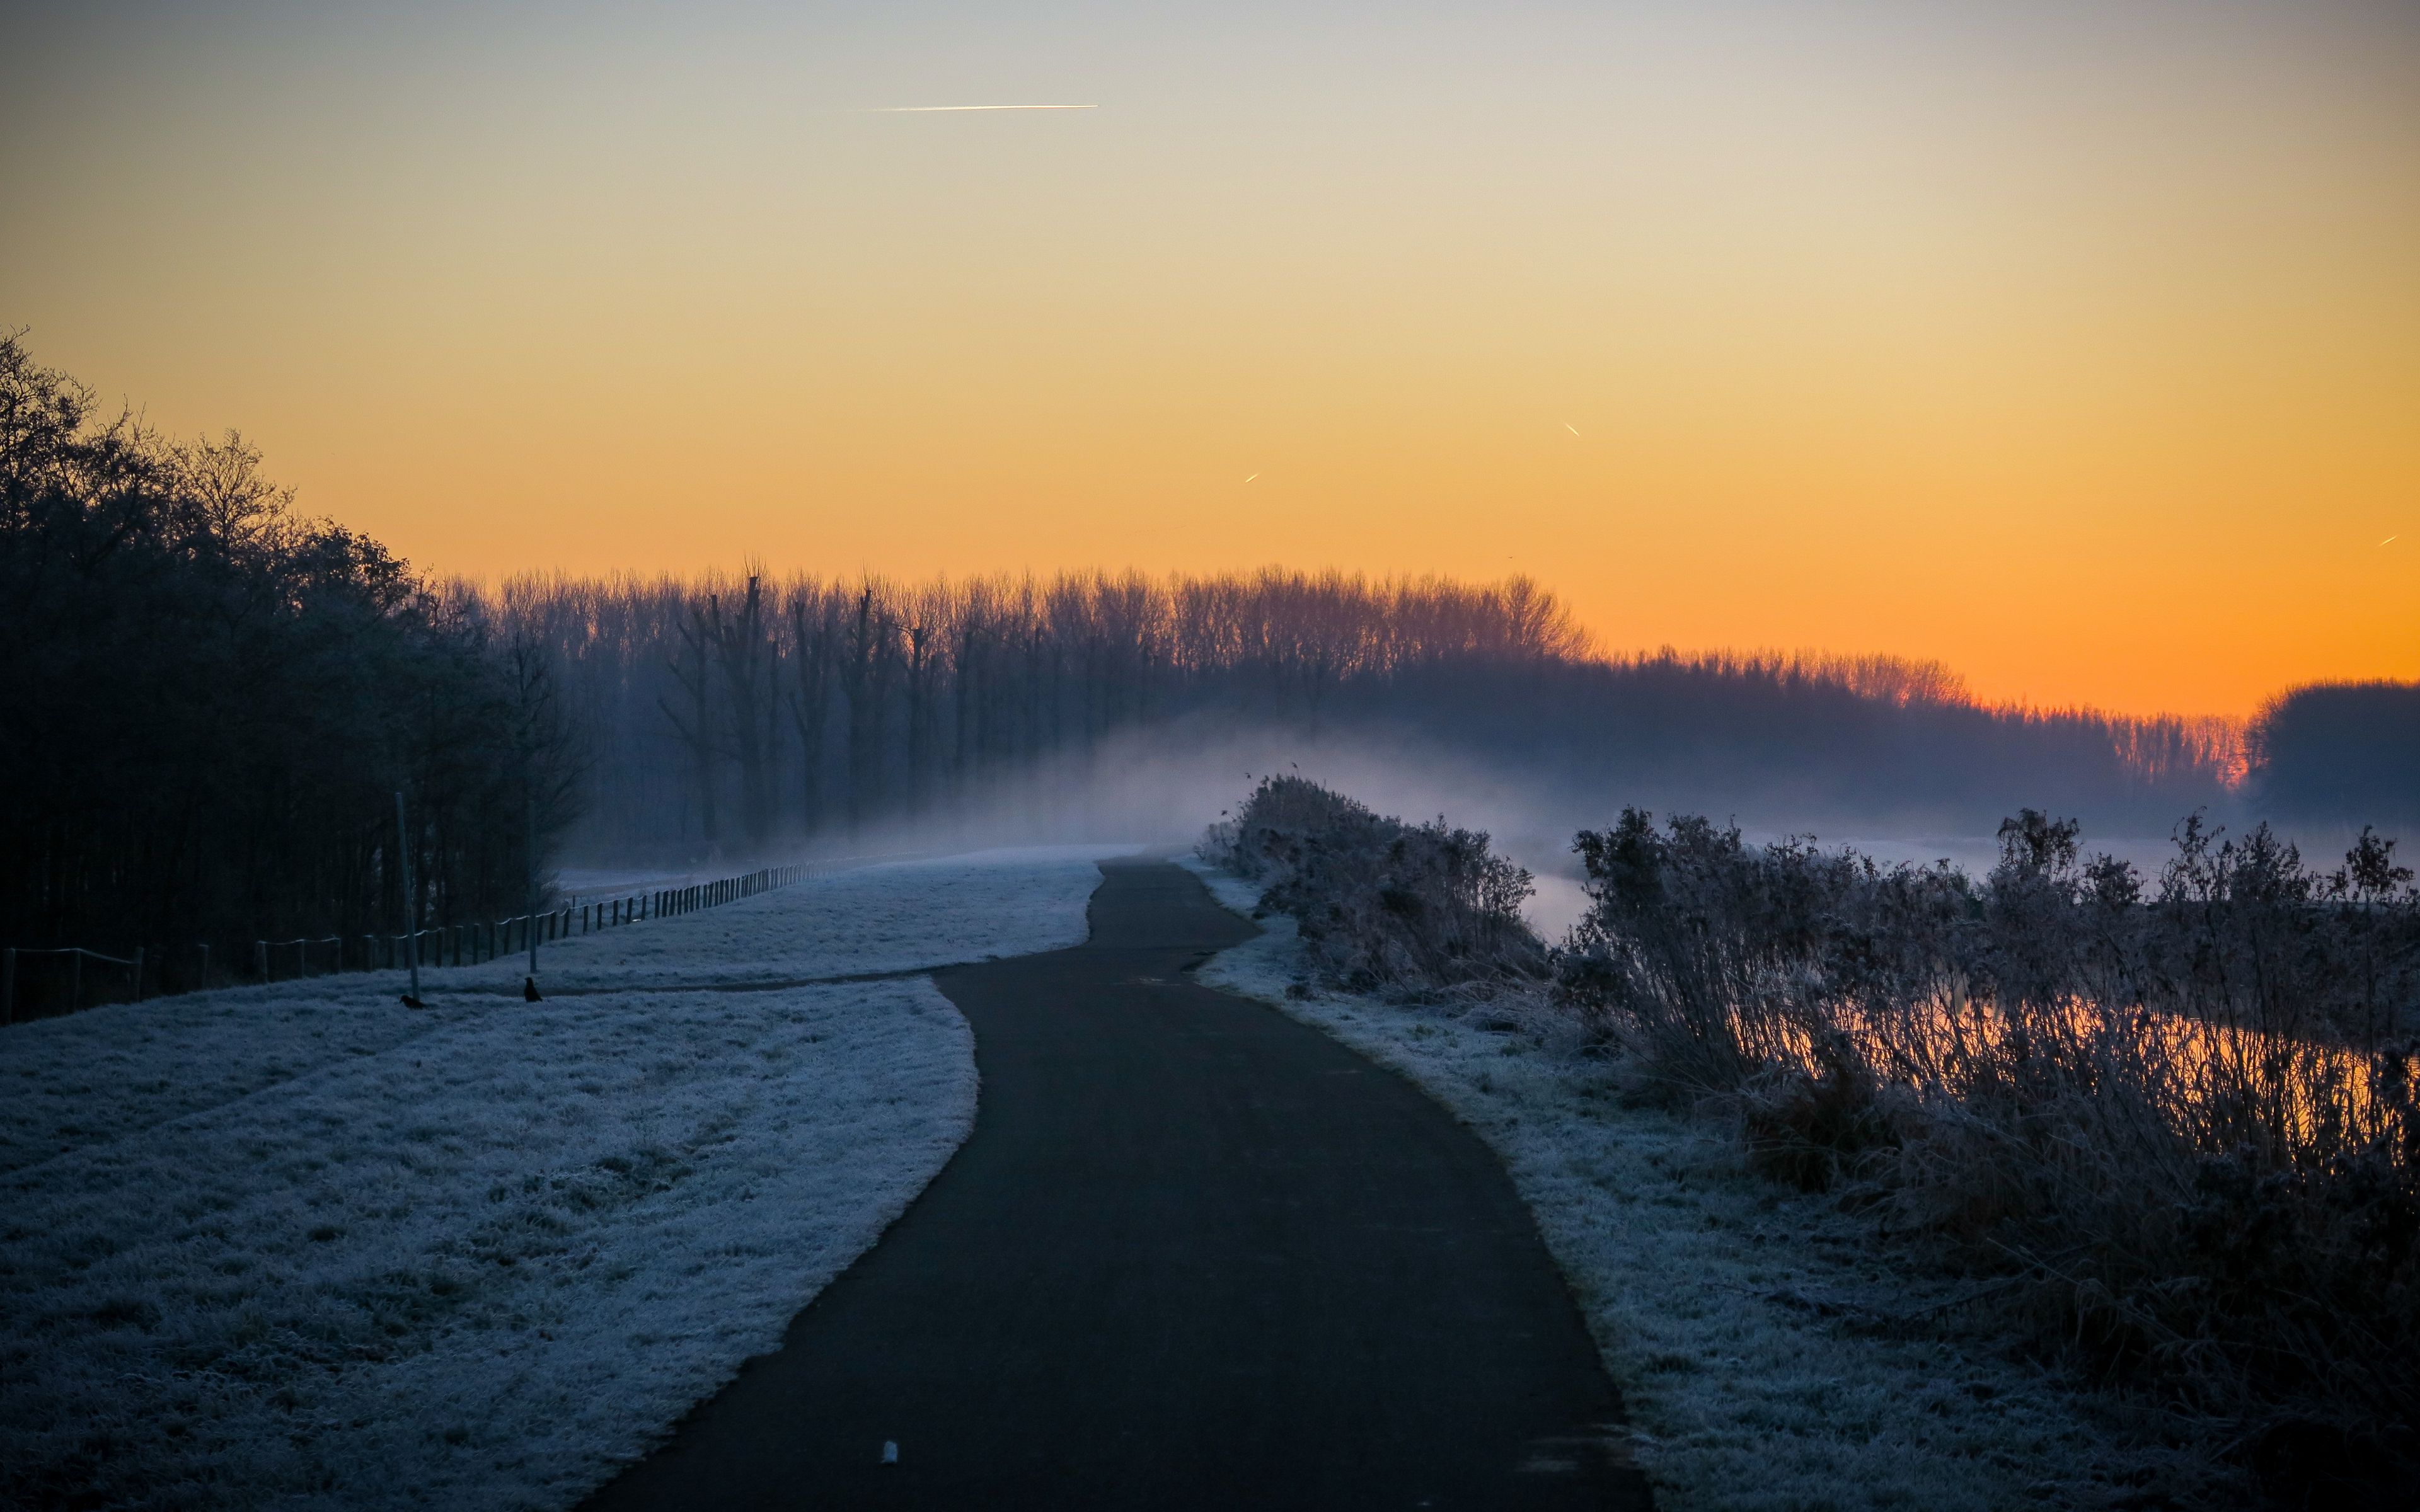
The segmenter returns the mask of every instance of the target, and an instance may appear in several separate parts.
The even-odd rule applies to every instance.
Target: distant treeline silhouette
[[[125,413],[104,417],[87,390],[32,361],[18,337],[0,337],[0,944],[148,950],[154,990],[190,985],[208,943],[224,967],[250,962],[255,938],[391,933],[402,924],[395,792],[410,795],[419,918],[432,924],[521,912],[534,840],[545,846],[569,820],[574,748],[535,648],[502,642],[473,604],[441,599],[372,539],[296,515],[239,437],[209,444],[168,442]]]
[[[2343,825],[2374,821],[2410,824],[2420,820],[2420,683],[2370,682],[2303,686],[2272,701],[2251,725],[2252,783],[2260,806],[2283,819]]]
[[[594,750],[575,849],[601,856],[692,856],[861,832],[872,825],[979,809],[1004,780],[1048,764],[1063,775],[1098,758],[1131,761],[1249,729],[1457,751],[1583,805],[1614,791],[1787,823],[1887,823],[1985,835],[2014,799],[2057,806],[2120,832],[2160,834],[2195,808],[2226,802],[2243,764],[2240,728],[2227,721],[1984,707],[1947,668],[1887,657],[1662,653],[1599,657],[1555,595],[1521,577],[1486,584],[1271,570],[1210,576],[1091,573],[916,581],[796,577],[519,578],[491,597],[458,589],[477,615],[546,650]]]
[[[1578,656],[1583,638],[1554,598],[1523,579],[1478,586],[1434,579],[1373,582],[1357,576],[1270,572],[1163,579],[1103,573],[905,583],[880,579],[519,579],[489,606],[467,588],[458,596],[550,653],[568,700],[595,742],[582,841],[599,854],[759,846],[792,838],[845,835],[981,801],[995,784],[1048,762],[1094,756],[1115,735],[1202,718],[1316,731],[1383,709],[1420,710],[1416,689],[1447,668],[1485,667],[1502,676]]]

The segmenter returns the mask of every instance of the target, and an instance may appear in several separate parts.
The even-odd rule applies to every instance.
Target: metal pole
[[[399,873],[402,886],[406,933],[410,939],[410,995],[416,999],[420,996],[419,956],[408,825],[404,793],[398,789],[395,794],[397,819]]]
[[[528,974],[534,980],[538,968],[538,933],[535,928],[537,908],[537,860],[535,849],[535,802],[534,792],[525,788],[526,894],[530,927],[526,931],[529,946]]]

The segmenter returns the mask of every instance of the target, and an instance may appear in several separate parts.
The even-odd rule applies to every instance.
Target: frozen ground
[[[24,1505],[559,1507],[576,1500],[779,1337],[785,1321],[903,1211],[970,1128],[976,1092],[970,1035],[954,1009],[921,977],[799,987],[761,983],[892,972],[1079,943],[1100,848],[1009,852],[851,871],[737,903],[548,947],[545,1004],[520,1004],[511,963],[426,973],[427,1012],[399,1007],[400,973],[364,974],[116,1006],[0,1030],[0,1500]]]
[[[1605,1063],[1580,1055],[1542,1015],[1516,1023],[1500,1008],[1413,1007],[1317,991],[1306,980],[1292,920],[1269,917],[1262,937],[1217,956],[1202,980],[1271,1003],[1409,1077],[1497,1149],[1571,1285],[1627,1403],[1637,1458],[1653,1480],[1662,1512],[1800,1512],[1864,1507],[1972,1512],[2004,1508],[2161,1505],[2211,1489],[2206,1471],[2122,1431],[2107,1405],[1959,1328],[1959,1287],[1912,1272],[1863,1221],[1745,1172],[1724,1128],[1621,1103]],[[1187,857],[1224,903],[1249,914],[1258,889]]]

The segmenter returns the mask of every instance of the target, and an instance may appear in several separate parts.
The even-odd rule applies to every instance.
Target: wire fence
[[[210,944],[192,945],[178,975],[193,990],[411,966],[416,960],[422,969],[472,965],[529,950],[532,947],[653,919],[675,917],[743,900],[838,869],[829,864],[774,867],[711,881],[573,902],[556,909],[490,920],[438,925],[398,933],[345,934],[253,941],[246,961],[214,960]],[[162,980],[170,952],[138,947],[126,958],[77,947],[8,948],[0,950],[0,1026],[115,1001],[144,1000],[147,986]],[[88,980],[85,963],[99,964]]]

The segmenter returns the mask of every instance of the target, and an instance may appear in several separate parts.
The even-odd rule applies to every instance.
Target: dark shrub
[[[1334,980],[1360,989],[1381,986],[1429,988],[1482,984],[1508,980],[1543,980],[1547,973],[1546,950],[1521,917],[1521,905],[1532,892],[1530,874],[1490,851],[1488,835],[1435,823],[1415,825],[1384,816],[1306,779],[1291,776],[1264,779],[1235,818],[1212,828],[1203,853],[1266,886],[1264,906],[1295,916],[1316,961]]]

